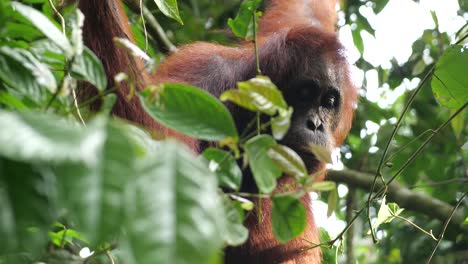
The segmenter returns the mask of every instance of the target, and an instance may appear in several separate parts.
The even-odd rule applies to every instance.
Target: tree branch
[[[387,196],[387,201],[392,201],[396,203],[401,207],[412,211],[421,213],[433,218],[439,219],[442,222],[446,221],[452,213],[453,207],[449,204],[425,194],[413,191],[402,185],[396,182],[392,182],[388,187]],[[327,172],[327,179],[339,183],[343,183],[353,187],[359,188],[368,191],[371,189],[374,179],[374,175],[353,170],[333,171],[332,170]],[[468,228],[462,226],[464,221],[464,216],[461,208],[455,212],[450,225],[468,234]],[[379,190],[383,186],[382,183],[377,181],[375,190]]]

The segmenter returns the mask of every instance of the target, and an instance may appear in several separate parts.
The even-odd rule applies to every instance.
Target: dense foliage
[[[440,31],[437,14],[433,13],[435,28],[426,30],[413,44],[412,55],[405,63],[392,62],[391,66],[373,65],[362,56],[367,46],[362,33],[374,34],[374,29],[361,10],[364,6],[378,13],[385,9],[387,1],[343,1],[340,26],[350,26],[353,40],[360,55],[355,64],[364,73],[377,72],[379,88],[384,95],[403,90],[394,102],[383,106],[368,96],[366,73],[352,132],[341,151],[342,162],[347,169],[330,171],[326,182],[313,182],[314,175],[307,175],[303,162],[294,151],[276,142],[287,132],[292,111],[276,86],[262,75],[242,83],[222,95],[220,100],[194,87],[177,84],[150,86],[136,94],[149,114],[163,124],[193,137],[214,142],[220,148],[208,148],[198,157],[179,143],[169,140],[155,141],[148,131],[109,116],[116,97],[111,90],[106,90],[107,82],[101,62],[82,42],[82,28],[84,17],[72,2],[37,0],[11,1],[0,1],[0,263],[114,263],[220,263],[225,245],[241,245],[249,235],[242,223],[244,217],[253,207],[252,199],[273,199],[273,231],[278,241],[285,242],[301,234],[305,227],[305,209],[298,199],[312,191],[321,191],[320,200],[328,201],[328,213],[344,223],[346,228],[330,237],[326,229],[320,230],[325,263],[420,263],[429,260],[446,263],[461,263],[468,259],[468,222],[466,217],[468,168],[467,124],[468,80],[467,23],[454,36]],[[124,1],[139,48],[119,39],[119,43],[131,52],[145,59],[149,70],[178,45],[201,39],[226,43],[240,37],[249,41],[255,38],[255,18],[265,6],[260,0],[242,1],[183,0],[145,1],[140,13],[139,1]],[[221,101],[229,100],[249,110],[269,117],[265,123],[253,119],[251,130],[237,132],[232,117]],[[89,82],[98,88],[103,104],[98,112],[88,111],[89,101],[80,102],[77,97],[82,82]],[[242,160],[249,165],[261,194],[239,193],[243,171],[237,162]],[[295,176],[298,188],[284,193],[273,193],[279,176],[284,173]],[[317,146],[313,150],[323,161],[331,162],[331,154]],[[459,15],[467,18],[467,1],[459,0]],[[119,82],[130,81],[123,72],[115,77]],[[271,127],[272,135],[264,134],[266,127]],[[228,24],[234,35],[227,33]],[[408,82],[417,83],[409,89]]]

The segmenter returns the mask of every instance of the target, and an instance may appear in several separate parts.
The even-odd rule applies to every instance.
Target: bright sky
[[[390,67],[390,60],[394,57],[398,63],[404,63],[412,53],[411,47],[414,41],[419,38],[425,29],[432,29],[436,26],[431,15],[431,11],[435,12],[438,18],[440,31],[445,32],[451,37],[468,21],[468,16],[464,17],[457,16],[457,11],[459,7],[457,0],[422,0],[418,3],[408,0],[391,0],[379,14],[375,15],[371,7],[363,7],[359,10],[362,15],[367,18],[370,24],[375,30],[375,37],[365,32],[361,33],[364,43],[364,58],[374,66]],[[378,74],[376,70],[371,70],[365,73],[354,66],[353,71],[353,77],[358,86],[362,86],[364,74],[367,79],[366,91],[361,94],[371,101],[376,102],[383,108],[390,106],[400,96],[407,90],[414,89],[420,82],[419,78],[405,79],[402,85],[393,90],[387,85],[378,88]],[[326,229],[333,238],[345,227],[345,223],[337,219],[334,213],[330,218],[326,218],[327,205],[319,200],[317,194],[312,194],[312,205],[317,225]],[[340,38],[347,49],[350,62],[354,63],[359,57],[359,53],[353,43],[350,26],[343,26],[340,30]],[[362,132],[368,135],[378,131],[378,124],[368,121]],[[339,195],[341,199],[347,194],[347,187],[339,186]],[[429,62],[431,58],[426,58]]]

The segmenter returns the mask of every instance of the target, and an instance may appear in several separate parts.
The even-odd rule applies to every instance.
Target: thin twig
[[[49,4],[54,12],[59,18],[61,22],[62,33],[65,37],[66,35],[66,29],[65,20],[64,18],[54,5],[53,0],[48,0]],[[76,94],[75,89],[71,89],[73,100],[74,105],[77,113],[77,115],[81,123],[85,126],[86,126],[86,124],[81,114],[80,110],[78,106],[78,102]],[[45,108],[47,109],[56,97],[61,89],[54,93],[54,94],[47,107]],[[65,79],[67,75],[64,75]]]
[[[260,116],[260,112],[257,112],[256,117],[257,122],[256,120],[257,128],[257,135],[260,135],[261,131],[261,127]]]
[[[143,1],[141,0],[139,1],[140,11],[140,16],[142,20],[142,24],[144,33],[145,41],[145,53],[147,53],[148,49],[148,34],[147,32],[145,20],[143,12]]]
[[[423,143],[410,157],[391,178],[387,181],[387,185],[391,183],[394,179],[402,173],[404,169],[410,165],[419,155],[427,144],[431,141],[434,136],[436,135],[445,127],[468,106],[468,103],[465,103],[463,106],[458,109],[455,113],[451,115],[449,119],[447,120],[441,125],[436,129],[434,131]]]
[[[45,109],[43,110],[47,111],[51,106],[53,102],[54,102],[58,95],[63,89],[65,85],[66,85],[65,80],[69,74],[68,66],[66,66],[66,68],[64,72],[64,76],[59,84],[58,88],[57,89],[54,93],[51,98],[46,105]]]
[[[468,22],[466,23],[455,33],[455,37],[459,37],[457,36],[460,35],[465,28],[468,27]]]
[[[78,103],[77,96],[75,91],[76,90],[72,88],[71,90],[73,98],[74,105],[79,119],[84,126],[86,126],[86,124],[81,114],[80,109]]]
[[[467,184],[468,182],[468,177],[462,177],[464,178],[459,178],[446,180],[438,181],[424,184],[420,184],[414,185],[407,187],[410,189],[422,188],[429,187],[433,187],[451,184],[453,183],[462,184]]]
[[[345,245],[346,257],[347,263],[356,263],[355,251],[354,240],[354,235],[355,231],[353,226],[350,226],[350,227],[345,238]],[[356,192],[357,192],[355,188],[348,186],[348,193],[346,199],[346,213],[345,218],[347,224],[353,217],[354,211],[356,207]]]
[[[429,264],[431,261],[436,251],[442,240],[449,223],[454,215],[456,211],[461,204],[464,199],[468,194],[466,191],[458,201],[456,205],[453,209],[449,217],[444,224],[442,231],[440,234],[436,244],[434,247],[432,252],[430,256],[426,262],[426,264]]]
[[[243,131],[240,136],[240,138],[244,138],[247,134],[253,127],[257,120],[256,121],[256,116],[252,118],[247,125]]]
[[[387,163],[392,161],[396,155],[400,153],[410,146],[410,145],[418,140],[424,136],[429,132],[433,133],[434,131],[433,129],[429,129],[421,133],[417,136],[404,145],[398,148],[399,149],[390,155],[390,157],[385,161],[386,165]]]
[[[142,9],[142,12],[146,22],[150,28],[151,28],[155,31],[162,43],[166,46],[167,50],[171,53],[177,51],[177,47],[170,41],[164,30],[157,20],[153,15],[144,5],[139,8],[136,0],[124,0],[125,4],[129,7],[129,9],[136,13],[140,13]]]
[[[109,259],[111,263],[111,264],[115,264],[115,262],[112,256],[109,251],[110,250],[106,250],[105,253],[106,255]]]
[[[387,154],[391,143],[393,140],[403,120],[410,108],[416,96],[422,89],[422,88],[433,72],[435,67],[434,65],[428,72],[422,80],[415,91],[414,91],[400,116],[390,137],[385,147],[377,169],[371,189],[368,196],[367,206],[367,210],[369,226],[372,226],[370,215],[371,198],[375,188],[378,178],[383,180],[381,171]],[[378,241],[371,227],[371,232],[374,243]],[[383,181],[384,187],[386,186],[385,180]]]
[[[79,103],[79,107],[80,109],[93,103],[97,100],[102,98],[106,95],[110,94],[118,90],[118,88],[114,87],[115,88],[108,89],[104,91],[99,94],[92,97],[86,100],[80,104]]]
[[[433,232],[428,232],[411,221],[405,218],[398,215],[392,214],[392,216],[399,219],[404,221],[408,223],[423,233],[427,235],[433,239],[433,240],[437,241],[437,238],[431,233]]]
[[[257,130],[253,131],[251,133],[244,137],[240,139],[239,144],[242,144],[252,137],[256,135],[257,135]],[[267,121],[269,122],[263,124],[263,125],[260,126],[260,131],[262,131],[266,129],[267,127],[271,125],[271,121]]]
[[[59,18],[61,22],[61,26],[63,35],[67,35],[66,34],[65,19],[64,18],[56,8],[52,0],[48,0],[49,4],[54,12]]]
[[[454,44],[457,45],[461,43],[466,39],[468,38],[468,34],[465,35]]]

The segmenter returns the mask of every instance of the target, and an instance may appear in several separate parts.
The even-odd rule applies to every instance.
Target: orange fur
[[[342,87],[344,101],[340,118],[333,135],[335,147],[341,143],[349,132],[353,113],[353,105],[357,99],[356,90],[349,79],[348,66],[335,32],[336,13],[335,8],[336,0],[271,0],[267,11],[259,22],[258,42],[262,72],[273,80],[280,88],[293,78],[305,77],[300,74],[314,74],[321,79],[326,72],[325,68],[333,71],[333,78],[339,79]],[[185,83],[200,87],[217,96],[227,89],[234,88],[237,82],[246,80],[256,75],[253,47],[250,43],[244,43],[236,47],[228,47],[216,44],[199,42],[181,47],[176,53],[169,56],[159,67],[158,71],[152,76],[142,75],[141,63],[135,61],[124,51],[115,46],[112,37],[123,37],[132,38],[128,24],[128,20],[119,2],[111,0],[81,0],[79,5],[86,17],[84,30],[86,43],[102,60],[109,78],[109,88],[115,85],[112,78],[117,72],[129,72],[130,76],[136,80],[138,91],[148,83],[174,82]],[[311,246],[304,238],[315,243],[319,243],[317,230],[310,207],[310,199],[306,197],[302,199],[307,209],[307,229],[300,237],[282,245],[274,239],[270,220],[271,212],[271,201],[262,200],[262,222],[258,222],[256,212],[250,215],[245,221],[250,233],[248,242],[240,247],[226,249],[226,263],[294,263],[317,264],[321,263],[321,254],[319,248],[302,252],[301,250]],[[177,133],[158,124],[149,117],[135,98],[131,100],[125,99],[130,87],[124,83],[117,92],[118,100],[113,112],[116,115],[167,135],[180,139],[197,152],[201,148],[198,141]],[[243,118],[237,118],[238,129],[242,130],[247,123]],[[227,104],[233,115],[239,114],[239,110],[235,105]],[[290,180],[284,176],[280,181],[279,188]],[[319,163],[315,167],[316,171],[324,166]]]

